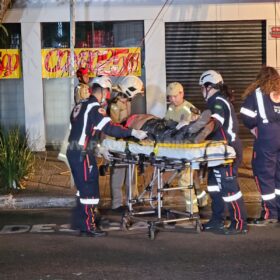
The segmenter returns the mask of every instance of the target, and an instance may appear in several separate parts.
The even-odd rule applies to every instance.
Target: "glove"
[[[190,124],[188,123],[190,122],[183,120],[179,122],[176,127],[176,130],[179,130],[183,127]]]
[[[98,156],[102,156],[108,161],[110,161],[112,156],[112,155],[106,147],[98,146],[97,150],[97,154]]]
[[[140,140],[142,140],[146,138],[147,138],[147,132],[145,131],[140,130],[132,129],[131,135],[136,138]]]

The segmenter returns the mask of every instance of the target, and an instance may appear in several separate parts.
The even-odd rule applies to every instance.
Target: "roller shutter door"
[[[239,113],[241,102],[241,97],[245,89],[255,78],[262,65],[266,63],[266,21],[229,21],[225,22],[195,22],[165,23],[166,71],[167,84],[176,81],[183,83],[187,99],[199,108],[204,109],[205,105],[198,82],[201,73],[207,70],[212,69],[219,71],[222,74],[226,84],[234,91],[235,100],[234,105],[237,113]],[[247,129],[240,123],[240,137],[245,141],[251,141],[252,137]]]

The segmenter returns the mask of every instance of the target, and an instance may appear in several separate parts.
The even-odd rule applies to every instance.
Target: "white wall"
[[[25,112],[26,130],[29,134],[33,149],[39,151],[45,149],[45,131],[43,97],[42,79],[41,60],[40,22],[32,23],[23,22],[21,25],[22,41],[22,57],[23,77],[24,99]]]
[[[275,2],[247,1],[223,1],[215,0],[209,1],[195,0],[174,0],[171,5],[166,6],[147,36],[145,44],[146,50],[146,60],[145,58],[147,89],[147,111],[161,117],[165,114],[166,107],[165,100],[165,86],[166,82],[165,71],[165,60],[164,23],[180,21],[216,21],[239,20],[267,20],[267,27],[274,25],[280,25],[280,4]],[[40,65],[40,22],[46,22],[69,21],[69,2],[60,0],[58,5],[52,1],[40,1],[48,4],[40,4],[39,0],[30,0],[28,1],[18,1],[15,7],[7,13],[4,22],[22,22],[23,47],[24,63],[23,62],[26,117],[26,128],[32,131],[32,135],[42,134],[40,139],[44,139],[43,99]],[[98,0],[84,1],[78,0],[76,10],[76,21],[83,21],[139,20],[145,20],[145,32],[147,32],[165,1],[159,0]],[[280,69],[280,49],[279,42],[274,39],[267,39],[267,64]],[[43,140],[39,146],[44,145]],[[34,64],[29,62],[34,60]],[[36,71],[31,75],[32,71]]]

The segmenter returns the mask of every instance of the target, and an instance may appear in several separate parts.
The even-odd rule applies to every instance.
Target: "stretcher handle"
[[[206,160],[208,159],[207,150],[207,148],[211,146],[213,143],[213,145],[216,144],[213,140],[212,142],[210,141],[206,144],[203,158]],[[222,142],[222,143],[224,146],[224,158],[227,159],[228,157],[227,147],[227,143]]]

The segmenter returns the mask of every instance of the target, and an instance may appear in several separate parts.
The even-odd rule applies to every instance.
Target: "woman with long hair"
[[[242,147],[241,142],[238,136],[238,121],[232,103],[233,98],[232,93],[224,83],[222,76],[217,71],[209,70],[202,74],[199,81],[204,99],[205,99],[208,109],[210,109],[212,114],[211,121],[206,125],[205,129],[209,135],[206,139],[215,141],[224,140],[229,145],[233,147],[236,153],[236,158],[233,163],[214,167],[208,169],[208,184],[207,188],[212,201],[212,216],[210,220],[203,225],[204,231],[213,230],[223,230],[226,235],[237,234],[243,234],[247,233],[247,216],[241,191],[240,190],[237,179],[238,167],[242,159]],[[227,206],[230,214],[231,223],[228,228],[224,228],[225,210],[225,205]]]
[[[276,69],[268,66],[263,66],[258,74],[255,81],[251,83],[245,91],[243,96],[245,100],[240,110],[242,119],[245,126],[250,129],[254,137],[254,145],[253,150],[252,165],[255,181],[262,197],[262,210],[261,217],[253,222],[257,224],[276,224],[280,219],[280,77]]]

